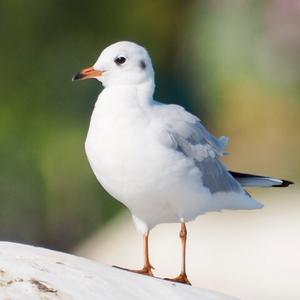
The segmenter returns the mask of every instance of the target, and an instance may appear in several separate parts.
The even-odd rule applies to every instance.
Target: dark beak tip
[[[83,74],[80,72],[78,73],[72,77],[72,81],[74,81],[82,79],[84,76],[84,74]]]

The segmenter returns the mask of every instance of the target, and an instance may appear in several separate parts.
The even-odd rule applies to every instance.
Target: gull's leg
[[[150,264],[149,255],[149,244],[148,239],[149,235],[147,234],[146,233],[143,237],[144,243],[144,267],[140,270],[138,270],[135,272],[148,275],[153,276],[153,274],[151,270],[154,269],[152,265]]]
[[[186,247],[187,231],[186,226],[184,222],[181,222],[181,228],[180,233],[179,235],[181,239],[182,249],[182,265],[180,274],[176,277],[172,279],[166,279],[172,281],[186,284],[191,285],[191,284],[188,279],[186,273]]]
[[[144,234],[143,238],[144,248],[144,265],[142,269],[138,270],[133,270],[119,267],[115,266],[114,267],[132,272],[150,276],[153,276],[152,269],[154,269],[152,265],[150,264],[149,255],[149,251],[148,240],[149,234],[147,233],[148,234]]]

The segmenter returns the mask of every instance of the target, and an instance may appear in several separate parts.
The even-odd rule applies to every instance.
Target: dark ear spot
[[[140,65],[141,69],[145,69],[146,68],[146,64],[145,61],[141,60],[140,63]]]

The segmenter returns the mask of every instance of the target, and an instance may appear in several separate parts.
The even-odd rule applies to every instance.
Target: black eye
[[[121,65],[125,63],[126,62],[126,58],[122,56],[118,57],[113,61],[118,65]]]

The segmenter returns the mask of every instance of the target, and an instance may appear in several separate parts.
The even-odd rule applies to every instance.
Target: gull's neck
[[[137,101],[138,101],[140,105],[146,104],[150,104],[153,100],[153,96],[155,87],[154,81],[153,80],[149,80],[140,84],[136,85],[137,97]]]
[[[155,85],[153,80],[148,80],[141,83],[129,85],[130,84],[122,85],[116,85],[108,86],[104,89],[100,95],[100,97],[103,96],[106,98],[106,95],[109,95],[110,101],[116,100],[118,105],[124,106],[125,102],[133,104],[135,103],[142,107],[150,105],[153,101],[153,97]]]

